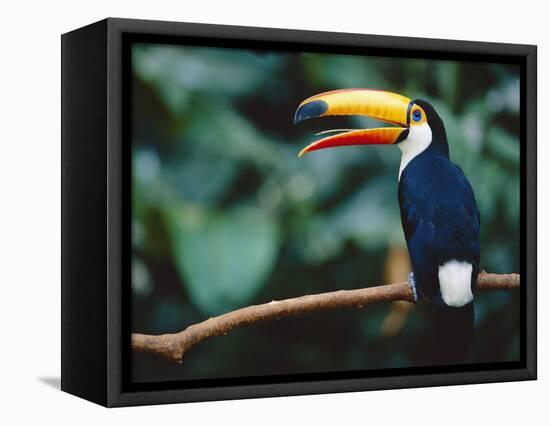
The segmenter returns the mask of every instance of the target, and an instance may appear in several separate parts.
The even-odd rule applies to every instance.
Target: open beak
[[[342,146],[384,144],[394,144],[407,137],[409,123],[408,118],[410,109],[413,104],[409,98],[390,92],[366,89],[345,89],[326,92],[311,97],[303,101],[299,106],[295,114],[294,124],[312,118],[339,115],[363,115],[399,126],[400,127],[389,127],[353,130],[344,129],[324,131],[318,134],[339,132],[335,135],[325,137],[312,143],[300,151],[299,156],[315,150]]]

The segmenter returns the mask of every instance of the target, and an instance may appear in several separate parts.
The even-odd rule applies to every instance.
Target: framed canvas
[[[62,390],[101,404],[117,406],[536,379],[536,46],[133,20],[111,18],[62,35]]]

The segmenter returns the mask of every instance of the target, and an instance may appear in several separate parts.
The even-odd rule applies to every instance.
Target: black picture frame
[[[62,383],[62,390],[109,407],[150,404],[402,388],[536,379],[536,178],[537,46],[397,37],[137,20],[110,18],[62,35]],[[128,382],[129,348],[129,263],[130,249],[128,143],[129,44],[134,40],[204,45],[315,51],[389,56],[517,63],[521,69],[521,252],[521,362],[502,365],[460,366],[432,371],[419,368],[385,371],[379,370],[365,374],[342,374],[295,376],[273,379],[227,380],[184,387],[178,382],[134,386]]]

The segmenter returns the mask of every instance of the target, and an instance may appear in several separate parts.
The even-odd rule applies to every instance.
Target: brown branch
[[[172,361],[181,363],[183,355],[196,345],[209,338],[224,335],[235,329],[264,321],[275,320],[285,317],[295,316],[318,311],[350,307],[361,308],[365,305],[380,302],[413,301],[413,295],[407,282],[351,290],[344,290],[310,295],[246,307],[191,325],[181,332],[170,334],[156,335],[132,334],[131,342],[132,350],[136,352],[144,352],[158,355]],[[483,272],[478,277],[477,290],[510,290],[519,288],[520,282],[520,274],[491,274]]]

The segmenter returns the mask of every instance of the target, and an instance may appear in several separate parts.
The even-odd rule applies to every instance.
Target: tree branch
[[[184,354],[196,345],[207,339],[226,334],[234,329],[265,321],[276,320],[284,317],[295,316],[318,311],[354,307],[359,309],[368,304],[383,302],[408,301],[413,303],[413,297],[409,284],[405,282],[352,290],[344,290],[310,295],[257,305],[253,305],[224,314],[190,326],[178,333],[158,335],[148,335],[133,333],[131,337],[132,350],[136,352],[143,352],[158,355],[172,361],[181,363]],[[520,287],[520,274],[491,274],[483,272],[478,277],[477,290],[512,290]]]

